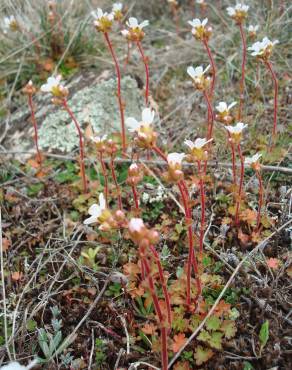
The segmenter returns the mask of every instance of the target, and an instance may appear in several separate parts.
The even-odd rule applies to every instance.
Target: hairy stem
[[[151,272],[149,264],[146,258],[143,258],[144,267],[146,275],[147,275],[149,288],[152,298],[155,310],[159,320],[161,328],[161,364],[162,370],[167,370],[168,366],[168,357],[167,336],[167,330],[162,312],[160,306],[154,283],[151,274]]]
[[[207,104],[208,112],[208,128],[207,139],[209,140],[212,138],[213,134],[214,116],[214,114],[210,99],[206,90],[204,90],[203,94]]]
[[[106,166],[103,158],[103,154],[101,150],[99,153],[99,158],[101,166],[102,172],[104,179],[104,194],[107,206],[108,206],[108,178]]]
[[[85,169],[84,153],[84,149],[83,136],[78,122],[73,113],[69,107],[66,100],[63,100],[63,106],[73,121],[77,130],[79,138],[79,142],[80,162],[80,167],[84,193],[88,192],[87,191],[87,183]]]
[[[238,195],[236,203],[235,220],[235,225],[238,225],[239,223],[239,213],[241,201],[243,187],[244,173],[244,157],[243,157],[240,144],[238,144],[237,148],[240,159],[241,167],[240,178],[240,182],[239,186]]]
[[[31,113],[31,119],[33,124],[34,130],[34,141],[36,149],[37,155],[37,160],[39,163],[41,167],[42,165],[42,159],[40,151],[38,145],[38,135],[37,124],[34,111],[32,96],[31,94],[28,94],[28,102]]]
[[[240,23],[239,26],[242,42],[242,64],[241,69],[242,71],[240,83],[240,101],[238,115],[238,119],[240,122],[242,115],[243,106],[244,100],[245,78],[245,74],[246,58],[247,51],[246,40],[244,31],[242,23]]]
[[[167,309],[168,321],[170,329],[171,327],[171,309],[170,298],[168,292],[167,285],[164,276],[163,270],[160,259],[159,255],[154,246],[150,246],[150,248],[152,252],[156,262],[158,269],[160,281],[162,287],[166,305]]]
[[[117,77],[117,91],[118,101],[120,113],[121,124],[122,142],[122,147],[123,152],[124,156],[126,153],[126,133],[125,126],[124,109],[121,92],[121,74],[119,65],[110,40],[107,32],[105,32],[104,35],[107,44],[113,59],[115,66]]]
[[[200,180],[200,186],[201,206],[201,222],[200,229],[199,248],[199,252],[201,257],[202,257],[203,251],[204,231],[205,227],[205,198],[204,179],[204,170],[202,171],[201,165],[201,161],[198,161],[198,172]]]
[[[210,98],[212,98],[214,94],[215,85],[216,77],[216,68],[213,56],[212,55],[211,51],[209,47],[208,42],[207,40],[204,40],[203,43],[205,47],[208,54],[208,55],[212,69],[212,80],[210,92]]]
[[[118,200],[118,206],[119,210],[122,210],[123,206],[122,206],[121,189],[118,183],[117,178],[115,171],[114,159],[113,155],[111,155],[110,162],[110,167],[113,180],[116,188]]]
[[[271,65],[270,61],[266,61],[265,63],[267,67],[271,74],[273,80],[274,86],[274,107],[273,126],[273,141],[275,142],[276,137],[277,133],[277,123],[278,105],[278,82],[277,77],[272,67],[272,63]]]
[[[258,231],[260,226],[261,220],[261,211],[263,203],[263,184],[262,177],[260,171],[256,171],[256,175],[259,182],[259,197],[258,208],[257,219],[257,223],[256,230]]]
[[[149,71],[148,58],[146,58],[143,50],[142,45],[140,41],[137,41],[137,46],[141,55],[141,57],[143,61],[145,68],[146,79],[145,86],[145,102],[146,106],[148,106],[149,90]]]
[[[138,211],[139,207],[139,198],[136,186],[135,185],[131,185],[132,190],[133,194],[134,201],[135,205],[135,207]]]

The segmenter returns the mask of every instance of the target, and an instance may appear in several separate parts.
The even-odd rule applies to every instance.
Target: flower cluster
[[[120,210],[118,210],[113,213],[107,208],[105,199],[103,193],[100,193],[99,198],[99,204],[94,204],[89,208],[88,212],[90,217],[84,220],[84,224],[87,225],[94,223],[100,223],[99,229],[103,231],[108,231],[119,228],[124,226],[125,222],[125,214]]]
[[[143,168],[139,165],[136,163],[132,163],[129,168],[128,171],[128,176],[126,182],[131,186],[135,186],[140,182],[142,181],[143,177]]]
[[[140,41],[144,38],[145,34],[143,30],[143,28],[149,25],[149,21],[145,20],[139,24],[137,19],[133,17],[130,17],[126,24],[128,28],[128,30],[126,29],[121,31],[122,34],[127,40],[135,42]]]
[[[4,17],[2,24],[2,29],[5,35],[6,34],[7,34],[9,30],[14,32],[19,30],[20,28],[19,24],[14,15],[12,15],[10,16]]]
[[[182,153],[175,153],[175,152],[167,155],[168,169],[168,171],[163,174],[164,180],[170,183],[176,183],[180,181],[184,178],[184,174],[182,170],[182,162],[186,154]]]
[[[156,145],[157,134],[154,130],[152,124],[153,123],[155,114],[154,111],[149,108],[145,108],[142,112],[142,121],[138,122],[135,118],[131,117],[126,119],[126,124],[130,132],[135,132],[137,136],[134,139],[135,143],[141,148],[149,149]]]
[[[64,98],[65,99],[67,97],[69,92],[67,88],[60,84],[62,77],[61,75],[57,75],[56,77],[52,76],[47,79],[47,83],[42,85],[41,87],[41,91],[44,92],[51,93],[53,96],[53,102],[56,104],[60,104]]]
[[[91,14],[93,16],[94,20],[94,25],[97,30],[97,31],[105,33],[109,32],[111,30],[113,22],[115,18],[115,13],[111,13],[103,12],[104,11],[100,8],[99,7],[96,11],[92,11]]]
[[[91,136],[90,138],[94,144],[96,149],[98,152],[102,152],[106,151],[108,146],[107,135],[102,135],[104,136]]]
[[[35,94],[37,90],[32,81],[30,80],[24,87],[22,90],[23,93],[27,95],[33,95]]]
[[[259,29],[259,25],[254,25],[256,26],[250,25],[249,24],[248,31],[249,35],[251,38],[255,38],[257,34],[257,32]]]
[[[146,248],[159,242],[159,235],[157,231],[150,229],[147,228],[144,223],[142,219],[138,218],[132,218],[128,224],[128,228],[131,240],[136,244],[141,247]]]
[[[235,7],[227,7],[227,9],[226,9],[229,16],[236,21],[236,23],[240,24],[246,19],[248,10],[249,10],[249,6],[241,3],[237,3]]]
[[[239,144],[241,140],[242,136],[243,129],[244,129],[249,125],[242,123],[244,122],[239,122],[234,126],[225,126],[225,127],[230,134],[231,138],[231,139],[235,144]]]
[[[208,41],[212,33],[212,27],[208,26],[209,27],[206,27],[208,20],[208,18],[206,18],[202,21],[199,20],[201,19],[193,19],[192,21],[188,21],[188,22],[192,27],[192,33],[194,37],[198,40],[203,41]]]
[[[267,37],[264,37],[262,41],[258,41],[253,44],[252,46],[248,48],[251,52],[252,51],[251,55],[263,60],[266,61],[270,58],[274,46],[280,42],[278,40],[272,41]]]
[[[191,163],[194,162],[203,160],[207,160],[208,156],[208,152],[204,148],[206,144],[212,141],[212,139],[208,140],[204,138],[197,138],[194,142],[190,140],[185,140],[185,144],[188,148],[190,153],[186,156],[186,160]]]
[[[230,104],[228,106],[226,102],[219,102],[219,103],[216,107],[218,114],[215,115],[216,120],[226,125],[230,125],[233,122],[234,118],[231,114],[230,112],[231,108],[235,106],[237,103],[238,102],[233,102]]]
[[[256,171],[259,171],[261,167],[261,165],[259,161],[262,155],[263,154],[257,153],[251,157],[246,157],[245,160],[245,164],[250,166],[250,167]]]
[[[196,88],[199,90],[204,91],[209,87],[210,82],[210,78],[208,75],[206,78],[205,73],[209,70],[210,66],[209,64],[204,70],[202,66],[199,66],[195,68],[191,66],[190,65],[187,69],[187,72],[192,79],[195,87]]]
[[[123,8],[123,4],[121,3],[114,3],[112,9],[112,14],[114,15],[114,19],[117,21],[121,21],[121,20],[123,16],[122,10]]]

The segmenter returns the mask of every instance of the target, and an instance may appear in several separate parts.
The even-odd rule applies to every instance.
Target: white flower
[[[232,134],[240,134],[243,130],[243,129],[247,127],[248,125],[241,122],[239,122],[234,126],[225,126],[226,129]]]
[[[259,25],[252,26],[254,25],[249,25],[248,30],[248,32],[252,33],[256,33],[258,31],[259,27]]]
[[[99,204],[94,204],[89,208],[88,213],[91,217],[88,218],[84,220],[84,224],[88,225],[89,224],[97,222],[98,218],[100,217],[102,213],[106,208],[106,204],[105,199],[103,193],[100,193],[99,198]]]
[[[129,223],[128,225],[129,229],[129,231],[133,233],[135,232],[139,232],[145,227],[144,224],[143,220],[139,218],[132,218]]]
[[[246,157],[245,160],[245,164],[250,165],[258,162],[262,155],[262,154],[257,153],[251,157]]]
[[[201,80],[201,79],[208,70],[210,67],[210,65],[208,65],[205,70],[204,70],[202,66],[199,66],[195,68],[191,66],[190,65],[187,69],[187,72],[192,79],[196,81],[197,80]]]
[[[149,108],[144,108],[142,112],[142,121],[140,122],[138,122],[135,118],[131,117],[127,118],[126,121],[126,125],[127,125],[130,132],[139,131],[140,127],[145,125],[147,126],[153,123],[155,112]]]
[[[191,150],[194,149],[200,149],[208,143],[212,141],[214,139],[207,140],[204,138],[197,138],[194,142],[190,140],[185,140],[185,145],[187,145]]]
[[[192,21],[188,21],[189,24],[194,28],[205,27],[206,23],[207,25],[208,19],[209,18],[205,18],[202,22],[201,20],[197,18],[198,19],[193,19]]]
[[[127,26],[131,29],[137,29],[141,30],[145,27],[149,25],[149,21],[147,20],[145,20],[139,24],[137,19],[134,17],[130,17],[128,21],[126,22]]]
[[[114,13],[119,12],[121,12],[123,7],[123,4],[121,3],[114,3],[112,9],[112,10]]]
[[[97,144],[102,142],[106,140],[108,136],[109,135],[104,134],[106,135],[100,136],[91,136],[90,138],[94,143],[98,143]]]
[[[12,15],[10,16],[4,17],[2,27],[3,31],[5,34],[11,29],[11,25],[12,25],[17,23],[16,19],[14,15]]]
[[[185,154],[183,153],[171,153],[167,155],[167,161],[169,165],[171,165],[175,166],[177,164],[181,165],[183,158],[184,160]]]
[[[37,360],[33,360],[29,365],[25,366],[22,365],[17,362],[12,362],[6,365],[1,367],[1,370],[27,370],[31,369],[36,365],[38,361]]]
[[[105,32],[109,31],[111,28],[112,23],[115,17],[116,16],[112,13],[102,12],[104,11],[100,8],[99,7],[96,11],[92,11],[91,14],[93,16],[94,20],[94,24],[96,28],[100,31]]]
[[[204,4],[205,0],[196,0],[196,3],[199,4]]]
[[[255,42],[252,46],[247,49],[253,52],[250,54],[253,56],[260,56],[264,54],[267,50],[268,49],[272,49],[274,45],[278,44],[279,42],[278,40],[272,41],[267,37],[264,37],[262,41],[259,41]]]
[[[237,102],[232,102],[228,107],[226,102],[218,102],[220,103],[216,106],[216,110],[220,113],[229,112],[231,108],[237,104]]]
[[[42,85],[40,89],[41,89],[42,92],[48,92],[53,93],[53,91],[60,88],[60,82],[62,78],[62,76],[60,75],[55,76],[57,77],[52,76],[47,79],[47,83]]]
[[[129,168],[131,170],[137,170],[138,169],[138,165],[136,163],[132,163]]]
[[[247,13],[249,8],[249,6],[244,4],[239,3],[238,5],[237,3],[235,7],[227,7],[227,9],[226,9],[229,16],[233,17],[238,13]]]

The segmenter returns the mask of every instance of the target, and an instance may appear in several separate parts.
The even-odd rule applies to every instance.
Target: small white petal
[[[134,118],[132,117],[128,117],[130,118],[127,118],[125,122],[128,127],[128,129],[130,132],[137,131],[140,127],[141,126],[139,122]]]
[[[153,122],[154,118],[155,112],[149,108],[145,108],[144,110],[143,108],[142,115],[142,122],[147,124],[151,124]]]

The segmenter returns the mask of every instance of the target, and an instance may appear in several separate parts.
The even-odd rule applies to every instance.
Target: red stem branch
[[[79,138],[79,142],[80,162],[80,167],[84,193],[88,192],[87,191],[87,183],[85,170],[84,153],[84,148],[82,132],[81,131],[80,126],[73,113],[69,107],[66,100],[64,98],[63,102],[63,106],[73,121],[77,130]]]
[[[259,199],[258,208],[257,219],[257,223],[256,230],[258,231],[260,226],[261,220],[261,210],[263,203],[263,184],[261,175],[260,171],[256,171],[256,175],[259,182]]]
[[[201,257],[202,257],[203,251],[204,230],[205,228],[205,197],[204,180],[203,178],[204,174],[204,170],[202,171],[201,165],[201,161],[198,161],[198,172],[200,180],[200,186],[201,206],[201,220],[200,231],[199,248],[199,252]]]
[[[120,112],[122,141],[122,147],[123,153],[125,156],[126,152],[126,133],[125,129],[124,108],[121,93],[121,74],[119,65],[115,54],[110,40],[107,32],[105,32],[104,35],[107,44],[113,59],[115,66],[117,77],[117,92],[119,108]]]
[[[137,46],[141,55],[141,57],[143,61],[145,68],[146,79],[145,86],[145,102],[146,106],[148,106],[149,90],[149,73],[148,58],[146,58],[143,50],[142,45],[140,41],[137,41]]]
[[[235,147],[230,135],[230,134],[227,130],[228,139],[229,145],[230,143],[232,158],[232,164],[233,180],[233,184],[236,185],[237,183],[237,174],[236,170],[235,153]]]
[[[135,206],[135,207],[138,211],[139,207],[139,198],[136,186],[134,185],[131,186],[133,194],[133,195]]]
[[[212,69],[212,80],[210,92],[210,97],[212,98],[214,94],[215,85],[216,77],[216,68],[213,56],[212,55],[211,51],[209,47],[208,42],[207,40],[204,40],[203,43],[205,47],[208,54],[208,55]]]
[[[37,155],[37,159],[41,167],[42,165],[42,159],[40,151],[38,145],[38,135],[37,124],[34,111],[33,104],[32,95],[30,94],[28,94],[28,103],[30,108],[31,114],[31,119],[33,124],[34,130],[34,141],[36,149]]]
[[[123,207],[122,206],[121,189],[118,183],[115,171],[114,160],[113,156],[111,155],[110,163],[110,167],[113,180],[116,188],[118,200],[118,206],[119,210],[122,210]]]
[[[101,164],[102,172],[104,179],[104,194],[107,206],[108,206],[108,180],[107,171],[105,163],[103,159],[103,154],[100,150],[99,155],[99,159]]]
[[[241,167],[240,178],[240,182],[239,186],[238,195],[236,203],[235,220],[235,225],[238,225],[239,223],[239,213],[241,201],[243,187],[244,171],[244,157],[243,157],[240,144],[238,144],[237,148],[240,159]]]
[[[278,82],[277,77],[272,67],[272,64],[269,62],[271,61],[266,61],[265,63],[267,67],[271,74],[273,80],[274,86],[274,109],[273,128],[273,141],[275,141],[277,133],[277,122],[278,104]]]
[[[242,65],[241,67],[242,71],[240,85],[240,101],[238,115],[238,119],[240,122],[242,115],[243,106],[244,100],[245,78],[245,74],[246,58],[247,51],[246,40],[242,23],[239,23],[239,27],[242,41]]]
[[[204,90],[203,93],[205,99],[207,104],[208,112],[208,128],[207,139],[209,140],[212,138],[213,134],[214,116],[214,114],[210,99],[208,95],[207,91]]]
[[[159,255],[154,246],[150,246],[150,248],[153,254],[158,268],[160,280],[164,295],[166,305],[167,309],[167,313],[168,317],[169,328],[171,328],[171,309],[170,298],[168,293],[167,286],[164,276],[163,270],[160,259]]]

